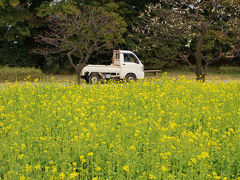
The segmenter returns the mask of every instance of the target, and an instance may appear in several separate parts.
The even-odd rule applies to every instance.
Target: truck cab
[[[81,77],[85,79],[88,83],[97,83],[98,81],[106,79],[106,80],[113,79],[125,79],[128,81],[140,79],[144,79],[144,66],[139,59],[133,52],[124,50],[114,50],[113,53],[112,60],[112,64],[110,65],[88,65],[82,69]]]

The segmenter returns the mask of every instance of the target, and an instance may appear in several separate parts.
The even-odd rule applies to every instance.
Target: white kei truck
[[[87,83],[90,83],[95,84],[102,80],[106,80],[115,79],[115,80],[126,79],[127,81],[131,81],[144,78],[144,66],[139,59],[133,52],[124,50],[115,50],[113,51],[112,64],[110,65],[88,65],[84,67],[81,73],[81,78],[85,79]]]

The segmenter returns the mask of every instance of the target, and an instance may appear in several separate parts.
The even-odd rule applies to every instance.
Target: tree
[[[138,45],[138,37],[136,33],[132,29],[136,21],[139,12],[145,10],[145,5],[149,3],[155,3],[159,1],[157,0],[140,0],[142,1],[136,0],[86,0],[77,0],[73,2],[79,6],[83,4],[89,5],[97,7],[101,6],[102,7],[109,12],[113,12],[119,14],[124,20],[127,24],[127,30],[123,35],[123,37],[126,43],[119,45],[123,49],[132,49],[136,50],[136,46]],[[144,51],[143,55],[147,53],[145,52]]]
[[[43,29],[45,25],[42,22],[42,18],[37,15],[41,5],[44,2],[51,2],[52,0],[0,0],[0,52],[1,50],[0,64],[4,65],[13,66],[20,66],[43,67],[44,61],[41,56],[31,53],[31,50],[35,45],[33,37],[37,33]]]
[[[77,10],[72,14],[64,15],[66,14],[51,15],[46,18],[46,23],[50,25],[48,25],[48,30],[43,33],[39,34],[36,38],[36,42],[40,43],[41,46],[34,51],[43,55],[47,58],[57,57],[67,55],[70,64],[74,69],[77,76],[77,82],[80,83],[80,74],[82,70],[87,64],[89,59],[94,52],[99,52],[103,51],[108,48],[113,48],[114,43],[123,43],[124,41],[122,35],[125,31],[125,24],[123,20],[117,14],[113,13],[107,12],[101,7],[84,6]],[[78,61],[79,62],[75,63],[73,57],[77,57]]]
[[[148,4],[143,12],[140,13],[134,24],[132,28],[135,33],[135,41],[137,41],[136,46],[136,51],[143,56],[145,60],[144,64],[146,68],[155,69],[159,69],[172,67],[177,64],[175,60],[177,56],[177,51],[180,45],[177,38],[175,39],[173,38],[169,39],[169,34],[164,36],[165,31],[160,31],[159,24],[158,20],[156,19],[159,13],[159,4]]]
[[[210,59],[204,57],[203,52],[203,47],[206,40],[206,36],[210,33],[209,31],[221,32],[223,36],[228,36],[228,31],[235,29],[239,26],[239,12],[240,6],[238,1],[226,0],[183,0],[179,1],[173,0],[160,0],[158,4],[154,5],[149,5],[147,11],[140,16],[143,20],[145,22],[145,26],[138,27],[137,29],[144,34],[148,35],[152,39],[157,39],[159,40],[164,39],[177,40],[183,42],[182,40],[185,39],[186,41],[180,53],[180,57],[189,64],[192,69],[196,74],[198,80],[205,81],[206,69],[207,65],[212,62],[214,56]],[[189,54],[184,53],[186,47],[190,45],[193,39],[197,40],[196,41],[196,46],[194,54],[196,67],[193,66],[192,62],[188,60]],[[219,59],[222,54],[222,49],[218,47],[218,56],[215,57]],[[150,16],[151,20],[147,22],[144,20]]]
[[[5,30],[1,32],[4,36],[4,38],[10,41],[15,41],[22,37],[30,36],[32,35],[31,31],[33,30],[31,29],[37,28],[43,24],[41,24],[41,20],[37,15],[38,9],[44,1],[45,2],[50,2],[53,0],[37,0],[39,1],[33,0],[0,0],[0,28],[4,29]]]

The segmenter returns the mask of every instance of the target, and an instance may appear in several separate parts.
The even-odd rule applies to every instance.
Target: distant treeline
[[[100,0],[69,0],[65,1],[39,0],[26,0],[22,1],[18,0],[8,0],[4,1],[0,1],[0,65],[6,65],[12,67],[36,67],[41,69],[45,72],[54,73],[60,73],[73,70],[69,63],[66,56],[62,56],[58,58],[48,59],[44,56],[33,52],[39,45],[34,37],[49,30],[45,20],[46,17],[53,14],[56,16],[64,14],[71,15],[75,10],[84,6],[102,7],[108,12],[116,13],[125,23],[126,30],[122,36],[124,41],[116,41],[113,48],[100,53],[96,51],[90,57],[89,63],[94,64],[100,63],[107,64],[111,62],[112,49],[127,49],[135,52],[143,62],[146,69],[158,69],[171,68],[186,64],[182,59],[186,58],[186,53],[188,54],[187,58],[188,62],[195,63],[195,57],[194,53],[199,38],[193,30],[190,34],[184,34],[180,30],[173,33],[178,34],[182,33],[184,36],[173,38],[168,38],[168,34],[157,33],[156,28],[162,32],[168,32],[163,29],[163,20],[156,15],[160,12],[162,12],[162,8],[167,9],[172,8],[164,4],[159,0]],[[235,26],[224,29],[219,23],[208,29],[203,45],[203,54],[206,59],[218,59],[212,62],[213,65],[220,65],[225,64],[236,65],[240,64],[239,56],[240,52],[240,37],[239,30]],[[224,15],[220,17],[215,17],[216,22],[220,19],[221,23],[229,23],[230,18]],[[209,6],[200,13],[201,17],[205,17],[209,14],[207,11],[210,7]],[[226,9],[230,12],[235,11],[234,6],[226,5]],[[194,6],[185,7],[195,12]],[[77,61],[78,57],[74,57],[72,61]],[[177,17],[169,16],[169,19],[173,19]],[[158,25],[152,26],[155,22]],[[181,54],[178,52],[185,52]]]

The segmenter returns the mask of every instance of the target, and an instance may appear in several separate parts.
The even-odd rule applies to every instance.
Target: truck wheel
[[[100,80],[99,76],[96,74],[92,74],[91,76],[90,74],[89,81],[91,84],[97,84]]]
[[[128,82],[131,81],[136,81],[137,78],[136,77],[134,74],[128,74],[127,76],[126,74],[126,79]]]

